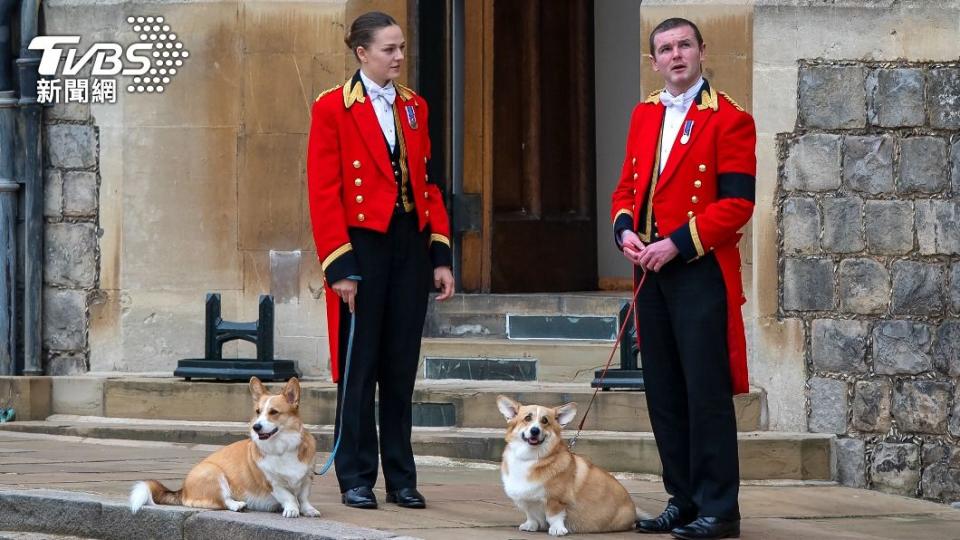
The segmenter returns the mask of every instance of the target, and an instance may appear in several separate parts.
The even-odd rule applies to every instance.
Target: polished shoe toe
[[[740,534],[740,519],[729,520],[713,517],[700,517],[685,526],[676,528],[671,531],[672,537],[684,540],[708,540],[730,538],[739,538]]]
[[[387,502],[396,504],[399,506],[409,508],[425,508],[426,504],[424,496],[414,488],[402,488],[398,490],[387,492]]]
[[[348,507],[366,509],[374,509],[378,506],[376,498],[371,488],[364,486],[353,488],[342,493],[342,503]]]
[[[669,504],[666,508],[657,518],[638,520],[636,524],[637,532],[654,534],[671,532],[675,528],[680,527],[694,520],[696,514],[692,512],[684,512],[680,508],[673,504]]]

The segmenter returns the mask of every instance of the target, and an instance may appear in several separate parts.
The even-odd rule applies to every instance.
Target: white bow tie
[[[396,97],[396,87],[392,84],[385,88],[374,88],[368,89],[368,94],[371,99],[374,100],[381,97],[387,101],[392,106]]]
[[[672,96],[666,92],[661,92],[660,96],[660,100],[663,105],[668,108],[674,107],[680,109],[684,107],[685,103],[685,98],[684,94],[677,96]]]

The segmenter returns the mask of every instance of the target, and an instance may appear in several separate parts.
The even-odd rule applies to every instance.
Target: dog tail
[[[166,505],[180,505],[182,502],[182,490],[172,491],[168,489],[155,479],[136,483],[131,490],[129,501],[131,510],[135,514],[145,505],[165,504]]]

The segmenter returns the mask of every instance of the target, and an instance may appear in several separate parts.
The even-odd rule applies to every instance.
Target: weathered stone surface
[[[874,369],[877,374],[916,374],[929,371],[934,367],[931,355],[932,335],[929,325],[910,321],[896,320],[878,322],[873,331],[873,347]]]
[[[899,166],[899,176],[896,190],[900,193],[918,192],[927,193],[936,193],[948,186],[947,143],[943,138],[922,136],[902,139],[900,143],[901,148]]]
[[[788,258],[785,262],[783,302],[785,310],[801,310],[805,311],[828,310],[833,308],[835,303],[833,267],[832,261],[825,259],[804,259]]]
[[[895,391],[892,412],[894,417],[901,432],[914,433],[942,434],[946,433],[949,410],[949,402],[953,389],[952,383],[943,381],[923,380],[907,380],[899,383]]]
[[[65,216],[77,217],[92,216],[96,214],[98,206],[98,186],[96,173],[83,171],[72,171],[64,174],[63,183],[63,212]]]
[[[786,255],[813,254],[820,252],[820,244],[819,240],[821,225],[820,214],[814,199],[810,197],[789,197],[783,201],[782,212],[783,248]]]
[[[851,313],[866,314],[878,314],[886,311],[890,298],[890,275],[886,268],[880,263],[872,259],[846,259],[840,262],[838,275],[840,303],[842,311]]]
[[[910,68],[888,68],[872,70],[868,75],[867,80],[868,117],[871,124],[886,127],[921,126],[924,122],[925,118],[924,103],[917,97],[923,95],[924,75],[922,69]]]
[[[814,133],[801,136],[794,141],[789,150],[789,154],[785,163],[785,173],[784,188],[789,191],[825,191],[839,188],[841,179],[840,166],[840,137],[836,135]]]
[[[843,381],[824,378],[814,377],[809,380],[810,416],[808,420],[808,427],[811,432],[840,434],[847,432],[847,384]]]
[[[44,217],[50,217],[57,218],[61,216],[62,212],[63,178],[59,170],[55,169],[47,169],[44,173]]]
[[[814,369],[824,371],[847,373],[866,371],[865,357],[867,340],[869,333],[869,323],[865,321],[828,319],[817,319],[812,322],[812,358]]]
[[[870,252],[885,255],[905,254],[913,248],[913,235],[914,216],[913,204],[909,201],[890,201],[870,200],[865,203],[865,230],[867,247]]]
[[[955,390],[952,409],[948,426],[948,432],[955,437],[960,437],[960,386],[956,386]]]
[[[888,380],[887,379],[871,380],[857,381],[854,388],[852,425],[855,430],[863,432],[885,433],[889,431],[892,425],[891,407],[892,403],[892,384]]]
[[[922,464],[924,468],[921,477],[921,489],[923,497],[936,500],[947,501],[960,499],[960,447],[952,447],[945,444],[935,444],[929,445],[925,444],[923,448],[923,459]]]
[[[960,467],[960,447],[953,447],[940,443],[923,444],[922,453],[922,466],[925,467],[937,463],[944,463],[952,467]]]
[[[953,255],[960,254],[960,202],[953,200],[918,200],[916,204],[916,223],[918,244],[920,253],[925,255],[942,254]]]
[[[934,348],[934,359],[936,367],[941,371],[953,377],[960,377],[960,321],[954,320],[948,320],[942,322],[937,330]]]
[[[44,280],[47,284],[80,288],[89,288],[95,285],[97,269],[96,265],[97,237],[95,225],[87,223],[55,223],[45,226],[44,245],[45,255]]]
[[[45,373],[50,376],[56,376],[79,375],[87,372],[87,364],[84,356],[77,354],[68,354],[66,355],[56,354],[50,356],[47,361],[46,366]]]
[[[93,126],[68,124],[58,124],[47,127],[46,136],[47,153],[49,160],[49,164],[54,167],[72,169],[83,169],[95,167],[98,154],[98,143]]]
[[[875,487],[881,491],[908,496],[916,496],[920,477],[920,458],[918,445],[907,443],[879,443],[874,450],[870,471],[871,479]]]
[[[823,221],[823,229],[822,246],[825,251],[836,253],[849,253],[864,250],[863,219],[862,221],[863,202],[859,197],[825,198],[822,203]]]
[[[960,68],[954,67],[946,67],[942,68],[929,70],[927,77],[927,83],[926,102],[930,117],[929,122],[933,128],[954,129],[960,128]]]
[[[893,168],[893,151],[894,147],[893,138],[889,136],[849,136],[844,138],[843,179],[846,186],[853,190],[873,194],[888,193],[895,191]]]
[[[46,116],[48,120],[88,121],[90,115],[90,103],[71,102],[71,103],[56,102],[51,108],[45,110]]]
[[[952,164],[951,169],[951,184],[954,197],[955,196],[960,195],[960,139],[957,139],[953,144],[951,148],[951,160]]]
[[[960,262],[954,262],[951,267],[948,289],[950,298],[951,308],[954,313],[960,313]]]
[[[843,485],[858,488],[862,488],[866,487],[866,472],[865,445],[863,441],[855,438],[843,438],[836,441],[837,465],[837,481]]]
[[[893,288],[891,310],[893,314],[932,315],[939,314],[943,310],[944,284],[946,269],[944,265],[936,263],[927,263],[911,261],[895,261],[892,266],[892,276]]]
[[[855,66],[814,66],[801,68],[799,84],[799,114],[802,123],[808,127],[834,129],[846,129],[866,126],[866,108],[865,71],[863,67]]]
[[[87,341],[87,318],[86,293],[82,291],[45,288],[43,295],[43,344],[46,349],[63,350],[76,350],[86,347]]]

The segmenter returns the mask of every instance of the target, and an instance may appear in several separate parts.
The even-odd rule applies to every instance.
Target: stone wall
[[[777,193],[781,316],[802,321],[807,369],[807,418],[809,431],[838,434],[838,472],[841,483],[948,502],[960,499],[960,263],[960,67],[955,63],[817,61],[799,64],[798,115],[795,131],[778,135],[780,174]]]

